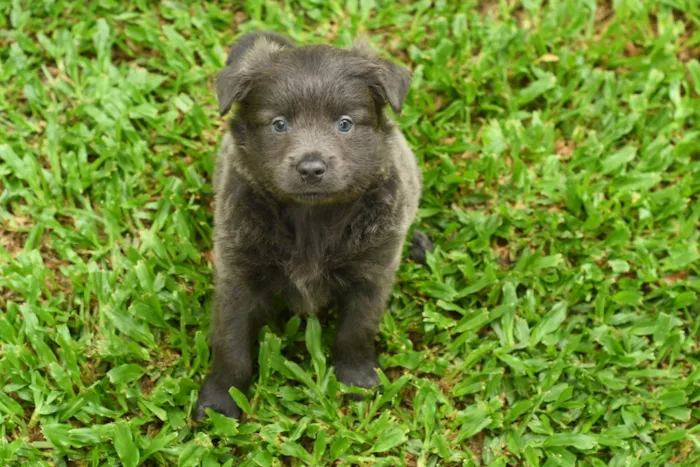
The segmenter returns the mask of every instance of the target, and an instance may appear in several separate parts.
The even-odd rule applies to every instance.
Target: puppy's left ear
[[[384,103],[388,103],[394,112],[398,114],[400,113],[409,90],[411,82],[411,73],[407,68],[395,64],[388,60],[382,58],[372,50],[367,37],[360,37],[354,43],[351,50],[358,55],[367,60],[371,63],[371,74],[370,86],[375,93],[382,99]]]

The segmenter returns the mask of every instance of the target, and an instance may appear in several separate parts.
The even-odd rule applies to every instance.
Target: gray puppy
[[[337,379],[345,384],[369,388],[378,383],[374,339],[399,266],[402,247],[417,210],[421,191],[421,176],[413,154],[400,130],[384,111],[386,103],[398,114],[410,87],[409,71],[377,56],[362,44],[345,50],[323,45],[296,46],[285,38],[265,31],[244,36],[231,48],[226,67],[217,75],[216,88],[220,113],[226,115],[235,103],[237,108],[222,143],[213,180],[216,197],[215,230],[216,305],[213,314],[211,343],[213,353],[212,370],[201,389],[194,418],[202,418],[207,407],[231,417],[240,417],[241,411],[227,392],[232,385],[245,391],[252,376],[254,345],[260,328],[271,310],[273,298],[280,293],[292,311],[309,315],[336,301],[340,317],[334,347]],[[415,231],[412,252],[417,261],[423,260],[431,242],[423,233]]]

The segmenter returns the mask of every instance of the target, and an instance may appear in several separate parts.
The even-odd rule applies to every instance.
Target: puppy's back
[[[398,127],[394,126],[390,139],[390,146],[392,154],[393,164],[397,172],[401,188],[401,199],[404,207],[401,218],[396,221],[400,225],[402,230],[407,230],[414,220],[416,215],[422,191],[422,176],[414,154],[409,145],[405,137]]]

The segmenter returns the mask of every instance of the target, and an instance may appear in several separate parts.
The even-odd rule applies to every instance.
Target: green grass
[[[694,0],[634,1],[526,0],[389,2],[380,0],[191,3],[134,1],[0,0],[0,465],[88,466],[115,465],[241,466],[308,465],[687,466],[700,464],[700,252],[700,4]],[[413,68],[414,84],[400,121],[425,171],[425,192],[419,221],[438,246],[425,268],[405,260],[377,341],[384,387],[365,402],[341,406],[342,393],[331,368],[332,318],[271,323],[260,335],[259,371],[242,424],[217,416],[196,427],[189,418],[210,359],[207,338],[212,292],[212,170],[223,123],[217,115],[212,82],[235,35],[262,27],[283,32],[301,42],[349,43],[358,31],[369,31],[372,41]]]

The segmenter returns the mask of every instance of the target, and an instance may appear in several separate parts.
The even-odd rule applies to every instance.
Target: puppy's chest
[[[287,299],[289,306],[298,312],[306,314],[315,313],[318,309],[328,305],[332,299],[333,292],[339,280],[337,269],[341,266],[347,253],[343,244],[343,236],[331,231],[325,231],[317,229],[313,226],[296,233],[294,243],[289,245],[289,254],[284,265],[284,273],[287,284]]]

